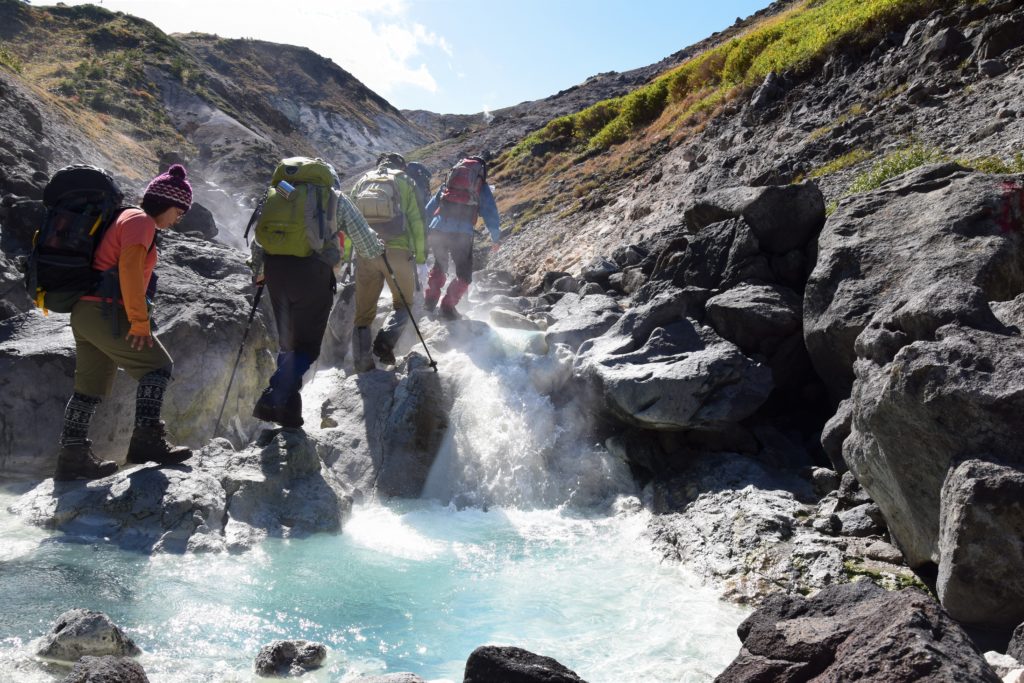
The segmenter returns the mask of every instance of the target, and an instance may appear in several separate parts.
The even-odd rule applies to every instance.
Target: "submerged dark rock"
[[[562,683],[585,683],[578,675],[552,658],[539,655],[517,647],[483,646],[473,651],[467,660],[463,683]]]
[[[262,647],[255,661],[255,670],[258,675],[270,677],[297,677],[321,667],[327,656],[327,648],[323,644],[304,640],[278,640]]]

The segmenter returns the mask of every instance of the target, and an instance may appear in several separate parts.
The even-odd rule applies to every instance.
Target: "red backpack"
[[[483,159],[479,157],[469,157],[458,162],[449,172],[441,193],[439,210],[442,216],[453,219],[467,221],[475,225],[479,212],[479,201],[480,193],[486,180],[486,165]]]

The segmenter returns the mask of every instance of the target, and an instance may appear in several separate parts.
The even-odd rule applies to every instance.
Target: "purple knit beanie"
[[[151,198],[186,211],[190,209],[192,202],[192,188],[187,179],[186,169],[181,164],[174,164],[164,173],[154,178],[147,187],[144,193],[144,198]]]

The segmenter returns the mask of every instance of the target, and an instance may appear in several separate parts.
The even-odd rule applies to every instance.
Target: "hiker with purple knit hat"
[[[103,237],[94,254],[93,269],[103,274],[99,288],[95,292],[81,297],[71,310],[71,326],[75,340],[76,360],[73,394],[66,407],[55,480],[93,479],[113,474],[119,468],[113,461],[102,461],[93,453],[88,435],[89,423],[101,399],[109,395],[119,366],[138,381],[134,430],[127,456],[127,463],[180,464],[192,456],[188,448],[176,446],[167,441],[165,426],[160,417],[164,394],[171,380],[173,360],[151,329],[147,296],[158,256],[156,233],[177,223],[192,205],[192,190],[184,166],[176,164],[147,184],[140,207],[123,209]]]

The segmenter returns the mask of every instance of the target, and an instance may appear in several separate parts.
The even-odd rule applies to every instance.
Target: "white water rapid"
[[[586,437],[584,414],[572,404],[557,406],[535,389],[522,348],[529,347],[528,333],[496,332],[469,352],[451,351],[439,357],[441,372],[449,373],[458,388],[449,431],[422,500],[357,506],[342,535],[265,542],[255,551],[240,555],[141,556],[108,545],[64,543],[59,535],[26,526],[5,511],[18,491],[9,487],[0,497],[0,680],[30,683],[57,680],[67,670],[43,669],[32,658],[32,640],[47,632],[59,614],[75,606],[101,610],[127,630],[145,652],[140,659],[152,682],[256,681],[251,665],[260,646],[277,638],[306,638],[326,643],[330,652],[325,668],[302,680],[351,682],[360,675],[412,671],[431,681],[460,682],[469,652],[483,644],[515,645],[556,659],[591,683],[708,682],[730,662],[740,647],[734,630],[746,612],[721,602],[676,565],[662,563],[642,535],[650,515],[640,508],[627,468]],[[305,391],[312,400],[321,388],[315,379]]]

